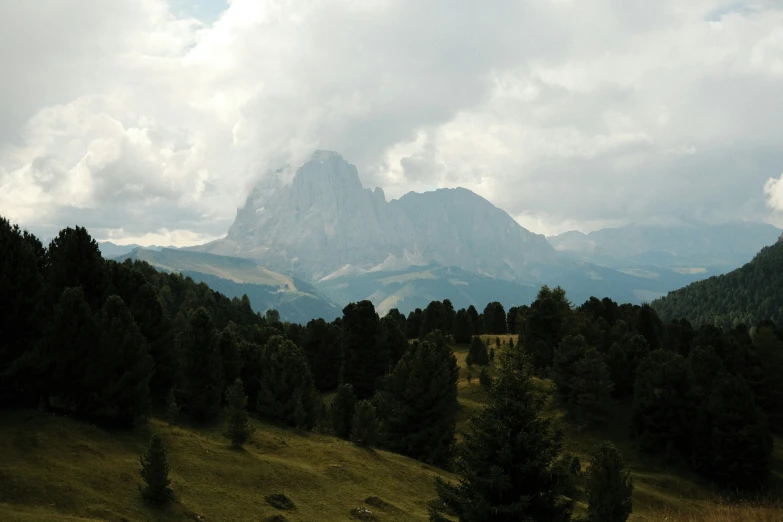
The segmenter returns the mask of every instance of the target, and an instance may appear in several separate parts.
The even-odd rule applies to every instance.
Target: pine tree
[[[559,394],[564,400],[569,401],[572,395],[575,376],[575,367],[578,361],[582,359],[589,347],[585,338],[581,335],[575,336],[568,336],[564,337],[555,349],[554,353],[552,373]]]
[[[615,446],[609,442],[603,442],[596,449],[591,457],[590,466],[587,473],[587,480],[586,491],[589,505],[587,518],[587,522],[626,522],[632,511],[632,500],[633,482],[629,471],[624,468],[622,456]]]
[[[211,317],[205,308],[199,307],[191,316],[186,325],[185,330],[180,337],[181,349],[185,358],[186,370],[185,393],[187,411],[198,420],[203,421],[212,420],[220,410],[222,400],[224,379],[217,332]]]
[[[584,355],[574,366],[574,376],[571,386],[571,395],[568,401],[575,406],[579,418],[589,423],[595,423],[605,420],[611,405],[611,396],[612,384],[607,367],[600,353],[595,348],[588,348]]]
[[[344,384],[339,387],[330,409],[332,429],[335,435],[340,438],[347,439],[351,432],[351,422],[354,415],[357,399],[350,384]]]
[[[168,503],[173,497],[173,493],[170,487],[170,481],[169,477],[170,467],[168,460],[167,450],[159,433],[154,433],[151,438],[146,454],[139,459],[142,467],[140,474],[146,485],[142,492],[143,497],[149,502],[157,504]]]
[[[472,340],[466,360],[468,366],[474,365],[486,366],[489,362],[489,357],[486,346],[479,336],[474,336]]]
[[[650,451],[663,450],[668,446],[681,449],[686,443],[685,431],[687,411],[687,380],[685,360],[677,353],[666,350],[655,350],[643,359],[639,365],[636,376],[632,419],[633,431],[639,438],[642,449]]]
[[[311,428],[315,422],[317,401],[315,388],[306,358],[300,348],[289,340],[281,336],[273,336],[262,349],[259,366],[261,372],[257,400],[257,410],[259,414],[271,420],[285,423],[291,426],[302,425],[303,418],[306,429]]]
[[[431,334],[423,342],[414,341],[409,350],[385,379],[376,397],[379,417],[382,421],[382,438],[383,446],[393,451],[432,463],[441,464],[448,460],[454,440],[457,409],[457,385],[459,370],[453,353],[443,337]]]
[[[551,290],[547,286],[543,286],[527,312],[527,316],[522,326],[522,335],[519,339],[524,339],[524,350],[531,355],[531,361],[535,369],[542,370],[552,365],[555,347],[559,344],[563,337],[569,333],[573,317],[573,312],[564,292],[560,287]]]
[[[229,386],[226,393],[227,413],[227,428],[224,436],[230,440],[233,447],[239,448],[250,439],[253,430],[249,422],[249,417],[246,410],[247,406],[247,398],[245,394],[243,384],[240,378],[236,378],[233,384]]]
[[[402,357],[409,345],[408,341],[397,319],[387,314],[380,322],[381,331],[379,341],[379,350],[383,353],[389,353],[389,363],[390,367],[395,365]]]
[[[492,378],[487,371],[486,368],[482,368],[479,377],[479,383],[485,390],[489,390],[492,386],[493,382]]]
[[[464,308],[456,312],[453,329],[454,339],[457,344],[466,344],[471,342],[471,338],[473,334],[473,325],[470,316]]]
[[[755,402],[753,394],[747,383],[739,376],[724,376],[698,408],[691,434],[693,442],[691,460],[696,470],[724,486],[741,489],[755,489],[762,486],[769,475],[773,444],[766,417]]]
[[[177,402],[176,398],[175,389],[172,387],[169,391],[166,400],[166,419],[169,424],[176,424],[179,418],[180,412],[180,408]]]
[[[379,423],[375,408],[370,401],[364,401],[357,402],[356,409],[351,424],[351,441],[359,445],[366,447],[373,447],[377,444],[379,433]]]
[[[379,346],[380,321],[372,303],[366,300],[356,303],[351,303],[343,309],[343,320],[341,382],[353,384],[354,392],[360,400],[371,397],[374,393],[376,380],[387,372],[389,365],[389,354],[382,351],[383,346]]]
[[[614,387],[614,395],[618,398],[633,395],[635,377],[638,366],[642,359],[651,352],[647,341],[643,336],[626,334],[619,342],[612,344],[607,354],[606,361]]]
[[[341,342],[342,330],[337,324],[329,323],[322,319],[316,319],[308,322],[305,328],[304,338],[302,344],[302,348],[308,360],[316,388],[321,391],[330,391],[336,388],[339,382],[341,359]]]
[[[130,425],[135,421],[142,421],[148,417],[150,412],[150,397],[149,384],[153,371],[153,360],[149,354],[147,341],[138,329],[128,309],[122,299],[116,295],[112,295],[106,301],[98,317],[98,326],[100,333],[97,352],[88,363],[87,376],[91,381],[90,386],[93,390],[91,410],[94,414],[114,418],[121,423]]]
[[[219,351],[221,356],[223,371],[223,378],[226,388],[230,387],[241,376],[242,362],[239,350],[239,339],[234,330],[235,324],[231,323],[227,327],[222,330],[218,339]]]
[[[460,522],[509,522],[523,520],[555,522],[569,522],[572,510],[571,503],[563,498],[563,481],[555,466],[561,452],[561,443],[554,435],[548,420],[540,415],[542,404],[536,397],[531,382],[529,366],[523,354],[502,357],[499,379],[492,388],[488,406],[471,419],[455,469],[460,478],[459,483],[453,486],[438,478],[436,486],[440,499],[458,518]],[[433,511],[430,519],[438,521],[439,515]]]

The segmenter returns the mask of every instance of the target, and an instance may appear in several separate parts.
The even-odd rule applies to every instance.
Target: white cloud
[[[315,148],[334,148],[356,164],[367,186],[382,185],[389,197],[442,186],[464,186],[478,192],[536,231],[547,232],[598,227],[685,214],[706,219],[766,219],[770,214],[759,188],[783,165],[783,122],[776,116],[783,113],[783,12],[767,1],[741,8],[710,0],[652,2],[609,0],[492,3],[464,0],[449,2],[327,0],[323,2],[232,0],[211,24],[180,17],[162,0],[114,0],[110,2],[33,0],[0,4],[0,46],[14,51],[0,54],[0,68],[11,81],[0,83],[0,213],[34,229],[81,223],[102,239],[145,238],[155,242],[199,240],[224,233],[256,179],[281,166],[295,166]],[[216,14],[216,1],[193,9]]]

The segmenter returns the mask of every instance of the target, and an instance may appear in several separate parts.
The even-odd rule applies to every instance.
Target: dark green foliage
[[[730,488],[755,489],[762,486],[769,474],[773,444],[765,416],[759,407],[755,404],[753,394],[746,382],[739,377],[725,376],[715,384],[713,390],[699,406],[692,432],[692,464],[697,471]]]
[[[756,401],[765,413],[773,430],[779,433],[783,433],[783,343],[771,327],[759,327],[753,339],[753,346],[756,362],[753,372],[752,384],[756,397]]]
[[[44,343],[43,363],[43,377],[46,382],[41,384],[50,399],[66,409],[73,410],[86,410],[90,404],[94,389],[89,381],[84,378],[87,374],[87,365],[95,359],[100,332],[81,288],[67,288],[62,293],[54,311],[54,319],[47,338]]]
[[[688,385],[688,393],[692,400],[696,403],[695,406],[711,393],[716,383],[729,375],[723,361],[716,353],[712,346],[703,347],[698,346],[693,349],[688,357],[686,362]]]
[[[94,311],[100,309],[103,299],[106,294],[108,279],[104,261],[96,241],[92,239],[84,227],[62,229],[57,236],[52,240],[48,248],[48,262],[45,273],[49,297],[52,302],[56,301],[66,288],[81,287],[86,301]]]
[[[584,337],[580,335],[574,336],[568,336],[564,337],[555,349],[553,359],[552,372],[554,381],[561,397],[568,401],[572,397],[573,383],[575,376],[575,365],[585,354],[589,347]]]
[[[379,335],[381,331],[379,317],[370,301],[365,300],[357,303],[351,303],[344,308],[342,323],[343,332],[342,339],[342,357],[341,382],[353,384],[355,395],[360,399],[365,399],[371,397],[375,390],[375,381],[386,373],[389,367],[389,354],[382,351],[378,344]]]
[[[226,392],[227,414],[227,427],[224,436],[230,440],[233,447],[238,448],[244,445],[250,438],[253,432],[249,422],[249,417],[247,411],[247,399],[241,379],[236,378],[233,384],[229,386]]]
[[[666,297],[654,301],[653,306],[664,320],[671,320],[677,318],[685,318],[695,325],[710,324],[725,328],[732,328],[738,324],[757,324],[764,320],[770,319],[777,324],[783,324],[783,279],[780,268],[783,264],[783,242],[779,241],[776,244],[762,249],[751,262],[727,274],[706,279],[669,293]]]
[[[397,321],[401,331],[404,333],[406,332],[406,318],[397,308],[393,308],[388,311],[387,316],[392,318]]]
[[[614,387],[614,396],[619,397],[632,396],[637,367],[642,359],[650,353],[649,345],[644,337],[640,335],[625,334],[619,343],[613,343],[607,352],[606,361]]]
[[[130,303],[130,310],[141,333],[147,340],[149,347],[149,351],[154,363],[154,372],[150,382],[150,392],[152,397],[160,400],[180,379],[181,368],[180,363],[181,358],[175,347],[172,322],[166,313],[158,297],[158,293],[153,285],[145,283],[141,286],[132,288],[127,297],[121,295],[126,304]],[[141,275],[141,271],[133,269],[137,274]]]
[[[166,419],[169,424],[174,424],[178,421],[180,413],[180,408],[177,402],[175,390],[174,388],[171,388],[167,396],[166,401],[166,406],[165,415]]]
[[[547,286],[543,286],[539,292],[536,299],[531,305],[522,328],[522,337],[524,341],[524,349],[530,354],[533,367],[539,370],[552,366],[555,348],[570,330],[573,312],[564,292],[560,287],[550,290]]]
[[[150,396],[149,383],[153,372],[154,364],[148,352],[147,341],[138,329],[126,305],[119,296],[113,295],[107,299],[99,315],[97,327],[100,332],[99,344],[93,358],[87,362],[87,370],[83,378],[89,388],[93,390],[93,403],[89,406],[93,414],[106,417],[113,417],[121,423],[129,425],[136,421],[146,419],[150,412]]]
[[[466,364],[469,366],[475,365],[486,366],[489,362],[489,357],[486,346],[483,342],[480,337],[477,336],[472,339],[470,348],[466,358]]]
[[[355,412],[351,424],[351,441],[359,445],[366,447],[375,447],[378,441],[380,426],[376,410],[370,401],[359,401],[356,405]]]
[[[563,498],[563,481],[555,465],[560,456],[561,448],[559,440],[554,437],[549,421],[540,415],[542,405],[534,394],[526,361],[518,355],[514,358],[506,357],[501,366],[499,378],[492,388],[487,407],[471,419],[469,431],[465,434],[463,446],[456,464],[456,472],[461,478],[455,486],[436,478],[436,487],[441,500],[460,522],[482,522],[486,521],[509,522],[522,520],[556,522],[570,521],[572,508],[570,502]],[[436,513],[432,512],[430,520],[445,520]]]
[[[422,312],[420,328],[419,329],[418,338],[422,339],[432,332],[438,330],[445,332],[451,332],[455,317],[454,311],[450,301],[447,300],[443,302],[437,301],[430,302],[426,309]]]
[[[576,417],[587,423],[597,423],[605,420],[612,404],[610,393],[613,387],[608,369],[601,354],[594,348],[588,348],[581,358],[575,364],[569,402],[575,407]]]
[[[685,359],[678,354],[667,350],[657,350],[652,352],[639,364],[636,377],[632,420],[634,433],[638,436],[641,448],[648,451],[663,450],[670,444],[676,448],[684,445],[686,435],[684,429],[687,412],[687,381]]]
[[[380,352],[389,354],[389,363],[390,367],[396,365],[408,348],[409,343],[403,331],[400,327],[399,321],[391,316],[387,315],[380,321],[381,331],[379,339],[378,348]]]
[[[662,322],[655,310],[649,304],[644,304],[637,310],[636,324],[636,328],[640,335],[644,337],[648,344],[651,351],[661,348],[664,335],[664,327]]]
[[[229,387],[241,376],[242,360],[239,351],[239,339],[235,332],[235,325],[231,322],[227,327],[222,330],[218,339],[219,350],[221,357],[223,372],[223,379],[225,387]]]
[[[456,312],[453,329],[455,343],[466,344],[470,342],[473,334],[473,324],[470,316],[465,309],[461,309]]]
[[[467,313],[470,318],[471,323],[473,327],[472,335],[478,335],[482,333],[482,325],[480,319],[479,314],[476,308],[471,304],[467,309]]]
[[[479,382],[482,387],[488,390],[492,387],[493,382],[492,378],[486,370],[486,368],[482,368],[479,377]]]
[[[588,499],[587,522],[626,522],[632,511],[632,500],[633,482],[629,471],[624,468],[622,456],[615,446],[609,442],[603,442],[595,450],[591,457],[587,475],[586,491]]]
[[[168,458],[167,451],[161,436],[157,433],[153,433],[146,454],[139,459],[142,467],[140,474],[146,485],[142,490],[142,494],[145,500],[151,503],[158,504],[168,503],[173,497],[173,493],[170,487],[170,480],[168,476],[170,469]]]
[[[250,411],[256,411],[258,398],[259,382],[259,377],[262,371],[262,358],[263,346],[250,342],[242,341],[239,345],[239,351],[242,361],[242,365],[241,378],[244,384],[245,391],[248,397],[248,403]]]
[[[281,336],[273,336],[262,349],[260,364],[261,373],[257,401],[257,410],[259,414],[269,419],[293,426],[297,426],[309,429],[314,425],[317,411],[316,393],[307,361],[300,348],[290,341]]]
[[[665,348],[676,352],[684,357],[688,356],[693,345],[694,334],[694,330],[691,324],[686,319],[679,319],[665,325],[664,344]]]
[[[341,360],[341,328],[333,323],[328,323],[322,319],[308,321],[305,331],[302,348],[308,360],[316,388],[321,391],[329,391],[338,386]]]
[[[491,347],[489,351],[489,361],[490,363],[494,362],[495,358],[495,348],[493,347]]]
[[[185,387],[186,409],[196,420],[207,421],[213,419],[220,410],[224,386],[224,378],[217,331],[209,314],[202,306],[193,313],[179,339],[181,352],[185,358]]]
[[[519,333],[519,329],[521,322],[519,321],[519,317],[520,307],[513,306],[508,310],[506,319],[507,329],[508,333],[514,335]]]
[[[507,334],[506,313],[502,304],[498,302],[490,302],[486,306],[482,315],[484,320],[483,325],[483,333],[488,334]]]
[[[406,327],[405,331],[407,339],[413,339],[418,338],[423,318],[423,311],[419,308],[414,309],[416,310],[410,312],[406,321]]]
[[[382,422],[382,435],[383,447],[425,461],[443,465],[448,460],[453,443],[456,423],[458,370],[456,359],[442,336],[431,335],[421,342],[414,342],[406,353],[385,379],[377,397],[378,412]]]
[[[351,423],[354,415],[357,399],[354,393],[351,385],[346,383],[340,386],[331,404],[330,411],[332,430],[336,436],[347,440],[351,432]]]
[[[35,391],[33,375],[35,371],[34,353],[33,349],[40,329],[40,301],[43,284],[42,265],[38,261],[39,254],[45,257],[45,253],[40,254],[36,253],[41,246],[37,239],[0,217],[0,299],[0,404],[33,405],[37,399]]]

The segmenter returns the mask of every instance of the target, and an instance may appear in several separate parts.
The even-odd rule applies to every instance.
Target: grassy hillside
[[[367,451],[332,437],[302,433],[260,423],[251,443],[242,452],[229,449],[219,427],[171,426],[157,419],[135,433],[109,432],[85,423],[34,411],[0,413],[0,521],[162,520],[247,521],[271,520],[310,521],[351,520],[351,509],[368,508],[380,521],[427,520],[427,503],[435,498],[433,479],[438,474],[452,480],[452,475],[409,459],[382,451]],[[545,412],[566,430],[566,449],[580,456],[584,466],[591,448],[600,440],[611,439],[622,449],[635,481],[633,521],[718,522],[760,521],[781,522],[781,508],[768,503],[729,505],[720,501],[711,487],[685,468],[636,453],[627,435],[630,403],[619,404],[606,427],[599,432],[579,432],[569,423],[565,412],[550,398]],[[144,451],[151,428],[160,430],[170,450],[173,485],[178,501],[163,512],[143,505],[139,496],[138,456]],[[466,381],[465,345],[454,349],[460,364],[460,429],[466,429],[469,417],[486,401],[486,392],[479,384],[475,368],[472,384]],[[295,502],[296,510],[282,513],[265,502],[264,496],[282,492]],[[782,440],[776,440],[775,481],[783,480]],[[541,392],[551,395],[552,383],[538,380]],[[364,502],[370,497],[378,497],[384,504],[379,507]],[[578,498],[577,513],[584,513],[586,498]],[[272,518],[279,513],[286,518]]]

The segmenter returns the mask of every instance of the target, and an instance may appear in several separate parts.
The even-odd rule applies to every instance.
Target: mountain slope
[[[749,263],[727,274],[710,278],[669,293],[666,297],[656,300],[652,304],[663,320],[685,318],[696,324],[713,324],[724,327],[731,327],[737,323],[756,324],[763,320],[770,319],[779,325],[783,323],[783,240],[761,250]]]
[[[370,190],[363,188],[355,167],[334,152],[316,151],[308,162],[298,169],[291,184],[255,189],[237,216],[226,237],[195,249],[216,254],[251,258],[274,270],[294,274],[306,280],[318,280],[340,270],[400,269],[433,262],[478,271],[494,277],[529,279],[531,264],[550,261],[554,258],[554,250],[543,237],[525,230],[506,213],[466,189],[442,190],[420,194],[409,194],[397,201],[387,202],[381,189]]]
[[[169,272],[178,272],[190,277],[195,281],[207,283],[212,289],[232,298],[247,294],[254,310],[263,313],[268,309],[273,308],[279,311],[282,319],[303,324],[313,318],[320,317],[331,320],[341,314],[341,308],[330,301],[311,285],[291,277],[271,271],[251,260],[203,253],[169,249],[164,248],[160,250],[137,249],[130,253],[117,258],[118,262],[127,259],[145,261],[156,268]]]
[[[713,225],[702,223],[685,223],[675,226],[634,226],[604,229],[585,234],[574,231],[547,238],[557,251],[588,261],[610,267],[625,267],[636,264],[696,269],[714,267],[730,270],[743,264],[762,248],[775,242],[782,231],[771,225],[761,223],[736,222]]]

